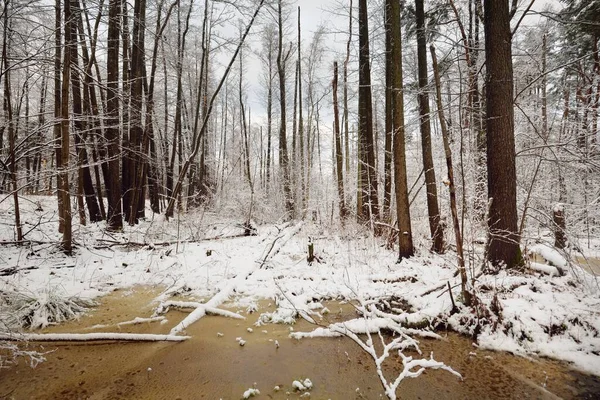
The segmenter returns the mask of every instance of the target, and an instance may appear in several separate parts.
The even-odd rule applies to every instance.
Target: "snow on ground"
[[[20,247],[8,244],[0,244],[0,308],[5,294],[17,291],[39,298],[48,293],[69,298],[93,299],[115,289],[141,285],[161,286],[165,288],[157,303],[169,300],[170,295],[184,293],[209,306],[216,295],[215,308],[224,300],[236,301],[240,307],[255,309],[259,299],[273,299],[278,306],[276,313],[257,315],[255,323],[292,323],[297,317],[314,318],[327,312],[319,302],[328,299],[344,299],[369,307],[372,318],[387,318],[390,314],[394,323],[424,326],[450,325],[454,330],[477,336],[479,347],[530,355],[540,355],[568,361],[581,370],[600,375],[600,292],[595,277],[580,269],[575,271],[565,266],[565,276],[549,276],[533,269],[521,274],[503,271],[495,275],[482,275],[476,280],[477,296],[482,305],[476,312],[461,306],[458,313],[450,315],[452,304],[445,285],[450,281],[455,301],[461,301],[454,254],[433,255],[423,250],[415,257],[397,264],[397,255],[357,227],[351,225],[343,229],[307,223],[293,236],[294,224],[274,224],[258,226],[256,236],[223,238],[243,234],[242,220],[232,215],[226,217],[205,213],[190,214],[166,221],[160,216],[152,217],[135,227],[126,226],[123,233],[106,233],[104,223],[85,226],[74,225],[75,251],[73,258],[64,256],[57,247],[60,236],[56,231],[56,202],[54,197],[32,196],[22,203],[22,216],[26,238],[32,242]],[[12,204],[7,200],[0,204],[0,242],[14,241]],[[308,240],[315,243],[315,253],[322,261],[309,265],[306,260]],[[132,243],[129,247],[115,243]]]

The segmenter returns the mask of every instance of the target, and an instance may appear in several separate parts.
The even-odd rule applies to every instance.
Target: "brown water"
[[[575,259],[578,264],[587,271],[595,275],[600,275],[600,259],[596,258],[587,257],[587,258],[580,257],[576,257]]]
[[[240,399],[244,391],[256,384],[261,393],[256,399],[299,399],[300,394],[292,391],[291,385],[294,380],[310,378],[314,384],[310,399],[374,399],[385,398],[372,361],[351,340],[344,338],[329,338],[296,340],[288,338],[289,326],[281,325],[253,326],[259,314],[253,314],[243,321],[208,315],[187,330],[193,339],[181,343],[45,343],[42,349],[55,351],[46,355],[47,360],[34,370],[23,364],[6,370],[0,370],[0,399],[232,399]],[[528,360],[510,355],[476,350],[470,340],[450,333],[445,341],[423,340],[420,345],[425,355],[432,351],[436,359],[450,365],[463,375],[464,381],[443,371],[428,371],[419,378],[406,380],[400,385],[400,399],[517,399],[600,398],[600,380],[577,373],[560,363],[547,360]],[[134,292],[118,291],[106,297],[95,311],[77,321],[45,330],[49,332],[77,332],[112,331],[155,333],[166,333],[187,314],[173,310],[167,314],[168,324],[150,323],[119,328],[115,326],[93,330],[85,329],[97,324],[111,324],[151,315],[152,309],[151,300],[158,294],[157,290],[139,289]],[[355,318],[352,307],[332,302],[326,305],[332,311],[329,320]],[[293,326],[296,331],[310,331],[314,327],[302,320]],[[385,366],[388,377],[398,368],[399,361],[395,358]],[[267,302],[262,302],[258,313],[274,310]],[[248,342],[242,348],[236,341],[236,337],[242,337]],[[278,393],[272,389],[277,385],[282,388]],[[280,347],[276,348],[274,340],[279,341]]]

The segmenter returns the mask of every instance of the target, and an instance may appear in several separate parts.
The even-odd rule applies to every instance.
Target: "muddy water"
[[[253,326],[259,314],[251,314],[243,321],[208,315],[186,331],[194,338],[183,343],[124,343],[44,344],[48,360],[33,370],[22,364],[0,372],[0,398],[33,399],[240,399],[244,391],[255,384],[261,392],[257,399],[298,399],[300,394],[292,391],[291,383],[297,379],[310,378],[314,384],[311,399],[380,399],[384,395],[371,360],[349,339],[341,338],[293,340],[288,338],[289,326],[281,325]],[[421,347],[424,353],[434,352],[435,358],[452,366],[465,377],[462,381],[443,371],[428,371],[419,378],[403,381],[400,391],[402,399],[476,399],[495,398],[514,399],[599,398],[600,384],[599,379],[575,373],[560,363],[546,360],[528,360],[501,353],[478,351],[468,339],[450,333],[445,341],[422,340]],[[135,291],[118,291],[106,297],[94,312],[78,321],[47,330],[51,332],[88,332],[109,331],[166,333],[187,314],[173,310],[167,314],[168,322],[116,327],[116,323],[150,315],[152,311],[151,301],[159,292],[154,290],[140,289]],[[356,317],[351,307],[332,302],[327,305],[332,312],[328,317],[331,321]],[[398,361],[394,360],[385,367],[388,377],[398,368]],[[295,330],[307,331],[314,327],[301,321],[294,325]],[[260,304],[259,313],[274,309],[266,301]],[[87,328],[98,324],[113,326],[91,330]],[[237,336],[247,341],[244,347],[238,346]],[[277,385],[282,389],[277,392],[272,389]],[[277,349],[275,339],[281,345]]]
[[[587,258],[580,257],[576,257],[576,262],[583,268],[587,271],[595,275],[600,275],[600,259],[596,258],[587,257]]]

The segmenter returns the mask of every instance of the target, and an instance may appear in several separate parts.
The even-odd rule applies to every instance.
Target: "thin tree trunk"
[[[277,65],[279,78],[280,100],[280,118],[279,141],[279,160],[281,172],[283,180],[283,186],[285,201],[285,209],[287,214],[286,219],[293,219],[294,209],[294,202],[291,190],[290,173],[289,159],[287,147],[286,122],[286,94],[285,67],[290,54],[289,50],[285,56],[283,53],[283,33],[282,4],[282,0],[278,0],[278,44]],[[300,134],[300,146],[302,146],[302,137]],[[300,126],[302,125],[300,112]],[[301,152],[301,160],[302,158],[302,150]]]
[[[87,13],[84,2],[82,2],[84,7],[83,12],[77,0],[73,2],[74,11],[77,13],[77,24],[79,35],[79,39],[82,49],[82,59],[85,66],[84,70],[83,91],[84,96],[83,111],[88,117],[88,129],[94,133],[92,137],[92,159],[94,162],[94,171],[96,186],[97,203],[99,207],[101,221],[107,218],[102,191],[102,186],[100,178],[99,163],[102,170],[105,183],[105,187],[109,187],[109,179],[108,166],[106,154],[106,144],[104,140],[105,136],[102,128],[102,124],[99,117],[99,108],[96,93],[96,84],[94,80],[92,69],[95,63],[95,48],[102,11],[103,1],[100,3],[96,19],[94,33],[93,37],[90,37],[90,54],[87,47],[82,15],[85,13],[87,19]],[[93,223],[95,218],[90,216]],[[103,92],[100,87],[101,96]],[[100,163],[99,161],[98,152],[100,156]],[[96,77],[98,81],[100,77]]]
[[[334,61],[334,75],[332,83],[333,95],[334,119],[335,150],[336,169],[338,192],[338,197],[340,218],[342,221],[346,218],[347,212],[345,202],[343,172],[343,157],[341,143],[341,139],[339,118],[338,95],[338,63]]]
[[[15,154],[15,148],[16,136],[13,117],[11,92],[10,75],[10,68],[8,48],[9,34],[9,11],[10,4],[9,0],[5,0],[3,14],[3,24],[4,22],[3,37],[2,59],[3,63],[2,70],[4,77],[4,100],[3,104],[5,113],[6,122],[8,126],[10,167],[10,173],[14,206],[15,224],[17,235],[17,242],[23,242],[23,234],[20,216],[20,212],[17,177],[17,164]]]
[[[302,210],[302,216],[306,212],[307,184],[306,180],[310,178],[309,173],[305,174],[305,168],[306,164],[305,159],[304,131],[303,110],[302,81],[301,34],[301,23],[300,25],[301,10],[298,6],[297,19],[298,52],[297,71],[298,93],[298,138],[299,154],[300,172],[301,202],[300,206]],[[281,32],[281,15],[280,17],[280,50],[279,54],[281,55],[281,47],[282,43]],[[280,81],[280,88],[284,88],[284,85],[282,86]],[[282,117],[286,113],[282,110]],[[311,134],[309,128],[307,136]],[[280,71],[280,80],[282,79],[282,75]],[[307,140],[307,152],[308,150],[308,138]],[[285,92],[285,90],[283,90],[282,97]],[[286,105],[284,101],[283,106]]]
[[[267,101],[267,143],[266,166],[266,189],[269,193],[270,186],[271,172],[270,168],[271,162],[272,132],[272,120],[273,114],[272,110],[273,102],[273,68],[272,57],[273,59],[272,50],[272,42],[269,40],[268,61],[269,70]]]
[[[71,1],[73,8],[71,14],[76,13],[68,23],[71,28],[70,34],[73,44],[69,47],[71,64],[70,72],[74,122],[74,134],[78,165],[78,181],[79,191],[83,192],[89,213],[90,221],[95,223],[102,220],[99,206],[92,180],[86,146],[87,127],[84,121],[84,117],[82,107],[81,84],[79,73],[78,51],[76,42],[77,36],[77,23],[80,19],[78,1],[66,0]],[[83,204],[79,204],[80,210],[80,220],[82,225],[85,225],[85,212],[83,208]],[[82,195],[77,197],[83,199]]]
[[[260,1],[250,21],[247,26],[243,36],[234,53],[220,81],[210,99],[206,114],[201,125],[195,123],[192,138],[192,143],[191,147],[192,151],[181,169],[177,182],[173,190],[173,194],[170,198],[165,214],[167,217],[173,215],[176,198],[182,189],[185,178],[190,166],[200,149],[201,141],[206,131],[208,123],[214,104],[214,102],[225,82],[240,50],[253,24],[265,1],[261,0]],[[196,113],[196,120],[198,120],[199,112],[199,104],[198,102]]]
[[[430,46],[436,91],[437,111],[442,134],[448,175],[448,182],[450,197],[450,206],[455,237],[461,283],[461,291],[467,305],[471,304],[471,296],[467,289],[468,282],[466,272],[463,247],[463,241],[460,224],[458,216],[458,210],[456,196],[456,187],[455,183],[449,132],[444,114],[441,89],[440,76],[438,64],[434,46]]]
[[[350,165],[349,142],[349,122],[348,89],[348,67],[350,55],[350,50],[352,39],[352,30],[353,20],[352,16],[353,12],[353,0],[350,0],[349,9],[349,18],[348,39],[346,45],[346,57],[344,61],[343,76],[343,109],[344,131],[345,162],[346,175],[350,175]]]
[[[432,250],[437,253],[443,253],[444,249],[444,241],[443,230],[440,223],[440,215],[438,203],[436,178],[432,152],[429,97],[428,94],[429,86],[428,77],[425,20],[424,0],[416,0],[417,53],[418,61],[419,89],[418,101],[419,105],[423,166],[425,172],[426,192],[430,231],[433,243]]]

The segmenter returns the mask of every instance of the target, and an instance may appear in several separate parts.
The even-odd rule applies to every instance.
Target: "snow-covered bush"
[[[93,301],[81,298],[76,296],[68,297],[61,294],[57,288],[50,288],[33,293],[17,290],[12,290],[0,292],[0,316],[5,325],[0,327],[0,329],[8,329],[12,330],[24,328],[35,329],[43,328],[49,325],[56,324],[76,318],[82,313],[86,311],[88,307],[94,305]]]

